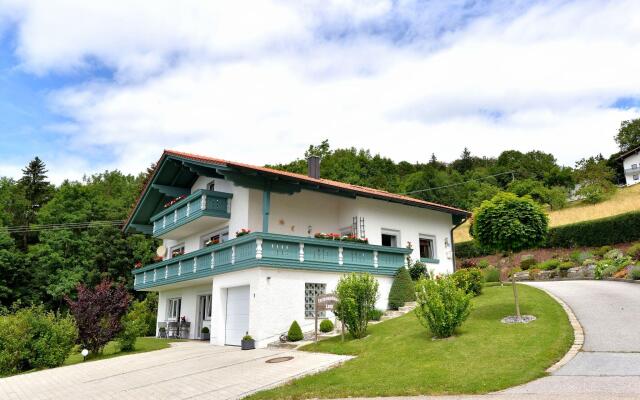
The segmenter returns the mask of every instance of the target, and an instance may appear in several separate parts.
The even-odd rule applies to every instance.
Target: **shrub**
[[[490,266],[490,264],[488,260],[484,259],[480,260],[479,260],[477,264],[477,267],[481,269],[484,269]]]
[[[476,268],[470,268],[468,269],[463,269],[457,271],[451,276],[458,287],[463,290],[468,294],[472,294],[473,296],[477,296],[481,294],[482,290],[482,273],[480,269]]]
[[[606,246],[602,246],[598,249],[594,250],[594,255],[598,256],[599,257],[604,257],[606,253],[613,249],[613,247],[608,245],[604,245]]]
[[[389,308],[396,310],[407,302],[414,301],[415,299],[415,293],[414,284],[410,277],[409,272],[406,268],[402,267],[397,271],[389,293],[388,304]]]
[[[534,256],[532,255],[524,255],[521,259],[520,264],[520,268],[523,270],[527,270],[537,264],[537,262]]]
[[[613,278],[626,279],[628,276],[629,272],[627,268],[623,268],[613,274]]]
[[[78,286],[77,300],[73,301],[66,296],[66,300],[78,326],[80,343],[93,354],[100,353],[106,344],[113,339],[122,329],[122,318],[129,306],[130,296],[123,285],[112,286],[111,281],[104,280],[92,290],[83,285]]]
[[[337,284],[336,291],[338,301],[335,307],[336,314],[343,323],[351,335],[355,338],[361,338],[366,336],[369,317],[370,312],[375,308],[375,304],[378,297],[378,282],[370,273],[360,274],[352,273],[341,278]]]
[[[623,257],[624,255],[622,251],[618,249],[611,249],[613,250],[609,250],[604,256],[605,259],[618,259]]]
[[[68,356],[77,338],[77,329],[71,316],[61,316],[49,311],[45,311],[43,306],[33,306],[17,310],[12,314],[3,315],[0,319],[0,375],[5,375],[37,368],[49,368],[61,365]]]
[[[288,340],[293,342],[302,340],[304,337],[301,328],[295,319],[289,328],[287,336]]]
[[[210,331],[208,327],[204,326],[203,328],[202,326],[201,332],[202,334],[206,334],[210,333]]]
[[[319,328],[321,332],[326,333],[333,331],[334,327],[334,324],[329,320],[322,320]]]
[[[426,277],[427,273],[427,268],[425,263],[418,261],[416,261],[410,266],[409,271],[410,276],[412,280],[416,281],[420,279],[422,277]]]
[[[384,311],[377,309],[373,309],[369,314],[369,320],[372,321],[380,321],[382,316],[384,315]]]
[[[484,281],[487,282],[500,282],[500,270],[495,267],[491,266],[487,268],[486,268],[484,272]]]
[[[640,211],[636,211],[610,217],[561,226],[550,229],[547,246],[552,247],[563,247],[567,248],[581,246],[601,246],[640,240],[640,230],[636,228],[640,225]],[[602,256],[606,251],[598,255]]]
[[[627,256],[622,258],[614,259],[604,259],[596,263],[596,267],[594,271],[594,279],[601,279],[613,276],[617,272],[621,269],[631,264],[631,260]]]
[[[640,268],[638,267],[633,267],[635,268],[631,268],[629,272],[628,277],[633,280],[640,280]]]
[[[640,243],[637,243],[633,245],[627,250],[627,255],[633,259],[636,260],[640,260]]]
[[[131,310],[121,319],[122,329],[117,336],[117,340],[121,351],[134,351],[136,341],[138,337],[143,335],[146,333],[147,327],[145,319],[141,316],[141,306],[137,305],[137,307],[135,302]]]
[[[494,251],[488,248],[484,248],[475,240],[471,240],[455,244],[455,254],[457,258],[464,259],[469,258],[480,257],[490,255],[494,253]]]
[[[538,274],[540,271],[540,269],[534,268],[528,270],[529,274],[529,278],[530,280],[534,280],[536,279]]]
[[[563,261],[558,265],[558,269],[561,271],[566,271],[575,266],[575,264],[571,261]]]
[[[438,338],[443,338],[451,336],[457,327],[461,325],[468,316],[470,312],[471,303],[470,305],[471,294],[467,294],[462,290],[458,288],[455,281],[450,277],[435,280],[421,279],[416,286],[417,306],[415,310],[415,314],[422,325],[430,329],[431,333]]]
[[[561,262],[560,260],[556,259],[550,259],[536,265],[536,268],[542,270],[552,270],[558,268]]]

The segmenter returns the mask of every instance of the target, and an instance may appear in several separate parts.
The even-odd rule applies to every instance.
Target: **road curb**
[[[542,290],[561,305],[567,315],[574,332],[574,343],[566,354],[557,362],[546,370],[547,373],[553,373],[565,365],[577,355],[577,354],[582,348],[584,344],[584,331],[579,321],[570,307],[565,302],[549,291],[543,288],[536,286],[536,288]]]

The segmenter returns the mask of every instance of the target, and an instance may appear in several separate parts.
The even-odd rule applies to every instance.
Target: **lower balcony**
[[[318,270],[332,272],[367,272],[378,275],[393,276],[398,269],[405,264],[406,255],[410,253],[411,249],[388,247],[350,242],[255,232],[232,240],[133,270],[135,290],[142,290],[260,266],[280,268]]]

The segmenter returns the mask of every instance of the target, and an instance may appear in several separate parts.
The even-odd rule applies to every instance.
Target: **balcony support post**
[[[270,190],[265,189],[263,192],[263,213],[262,232],[267,233],[268,233],[269,227],[270,202],[270,197],[271,193]]]

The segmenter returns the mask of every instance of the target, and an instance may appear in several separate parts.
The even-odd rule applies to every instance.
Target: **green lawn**
[[[473,312],[454,338],[432,341],[432,335],[419,324],[413,313],[369,327],[370,335],[364,339],[341,342],[339,337],[306,346],[303,350],[355,355],[359,356],[338,368],[296,380],[279,388],[255,394],[251,399],[292,399],[320,397],[379,396],[433,394],[485,393],[524,383],[545,375],[545,369],[561,358],[573,343],[573,332],[562,308],[541,290],[519,284],[522,313],[536,315],[538,320],[526,325],[505,325],[500,322],[500,318],[514,313],[512,289],[510,285],[484,288],[482,295],[473,300]]]
[[[170,342],[180,341],[181,340],[166,339],[162,339],[151,337],[141,337],[137,339],[135,346],[135,350],[128,352],[121,352],[116,341],[109,342],[105,347],[102,354],[94,355],[87,358],[87,362],[115,357],[130,354],[140,353],[168,348]],[[83,358],[81,354],[79,346],[76,346],[65,361],[63,365],[70,365],[82,362]]]

